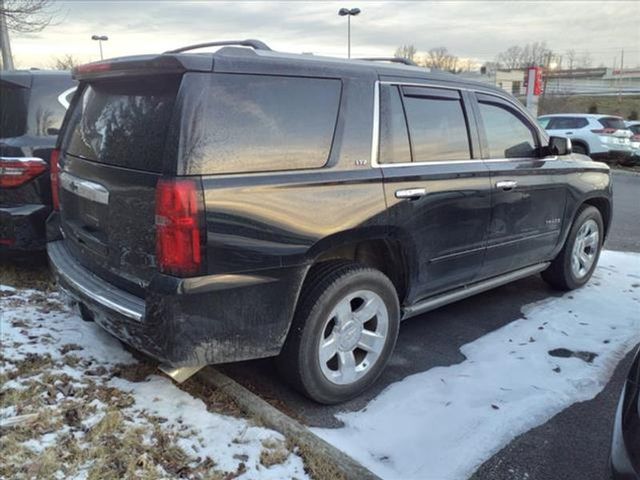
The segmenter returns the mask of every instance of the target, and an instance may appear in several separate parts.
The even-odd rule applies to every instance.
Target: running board
[[[192,366],[186,367],[172,367],[166,364],[159,364],[158,369],[174,380],[176,382],[180,384],[184,382],[199,371],[207,365]]]
[[[433,297],[427,299],[403,309],[403,313],[402,320],[415,316],[467,297],[489,290],[543,271],[550,265],[550,262],[545,262],[518,270],[467,286],[460,289]]]

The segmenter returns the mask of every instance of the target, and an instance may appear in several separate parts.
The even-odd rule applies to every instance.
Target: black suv
[[[517,101],[500,89],[407,65],[276,53],[257,41],[246,41],[206,54],[185,53],[189,48],[153,55],[121,58],[82,66],[74,72],[81,84],[67,115],[60,141],[60,236],[47,244],[50,261],[61,286],[79,301],[82,313],[128,344],[166,363],[163,369],[179,380],[207,364],[276,356],[283,375],[300,390],[318,402],[335,403],[356,395],[376,380],[394,348],[400,321],[456,300],[538,272],[553,285],[566,290],[584,285],[592,274],[611,219],[611,181],[607,165],[572,157],[568,139],[549,138]]]
[[[53,200],[50,185],[49,164],[63,118],[77,84],[72,78],[70,72],[29,70],[31,71],[3,71],[0,76],[0,252],[10,253],[43,250],[46,242],[45,221],[51,210]]]

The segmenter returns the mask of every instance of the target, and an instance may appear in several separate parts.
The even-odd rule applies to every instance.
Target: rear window
[[[328,160],[335,128],[341,93],[341,80],[328,79],[232,74],[190,74],[185,76],[185,95],[182,113],[180,156],[186,164],[187,173],[204,174],[270,171],[323,167]]]
[[[63,148],[69,154],[101,163],[144,171],[161,172],[163,168],[163,159],[166,139],[168,135],[180,78],[171,76],[156,76],[114,81],[104,81],[87,85],[84,89],[70,119]]]
[[[0,83],[0,118],[0,138],[10,138],[20,136],[25,133],[27,121],[28,89],[19,87],[15,87],[2,83]]]
[[[577,117],[552,117],[545,128],[548,129],[573,129],[586,127],[589,123],[588,119]]]
[[[625,124],[623,119],[618,117],[605,117],[597,120],[604,128],[607,128],[619,130],[619,129],[626,130],[627,128]]]

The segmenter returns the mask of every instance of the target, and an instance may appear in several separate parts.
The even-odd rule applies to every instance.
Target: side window
[[[341,80],[330,79],[236,74],[191,74],[184,77],[182,90],[186,93],[182,105],[180,136],[180,155],[186,163],[188,173],[208,174],[271,171],[322,167],[328,161],[337,119],[341,92]]]
[[[407,163],[411,162],[411,153],[405,116],[398,86],[382,85],[380,91],[380,150],[379,163]]]
[[[490,158],[522,158],[535,156],[536,146],[535,136],[529,125],[526,124],[514,111],[507,107],[496,103],[480,101],[479,106],[488,144]]]
[[[575,117],[552,117],[547,129],[573,129],[582,128],[588,125],[588,120],[583,118]]]
[[[537,119],[539,124],[545,129],[549,129],[549,126],[552,119],[549,117],[540,117]]]
[[[409,131],[414,162],[422,162],[456,160],[466,160],[471,158],[468,130],[460,95],[457,91],[417,87],[403,88],[405,108],[409,127]]]

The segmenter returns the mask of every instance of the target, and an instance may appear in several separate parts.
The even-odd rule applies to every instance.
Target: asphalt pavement
[[[390,384],[412,374],[425,371],[437,366],[448,366],[464,360],[460,347],[521,317],[521,308],[528,304],[559,293],[551,289],[537,275],[441,308],[403,323],[395,351],[388,367],[374,387],[356,399],[334,407],[320,406],[291,390],[279,380],[271,359],[226,365],[222,370],[287,413],[311,426],[336,427],[341,424],[333,415],[339,412],[360,410]],[[592,400],[572,405],[544,424],[519,436],[483,464],[473,476],[472,480],[550,480],[602,480],[607,478],[607,463],[612,421],[623,380],[631,359],[630,354],[619,365],[606,388]],[[640,252],[640,174],[614,172],[614,221],[605,249]]]

